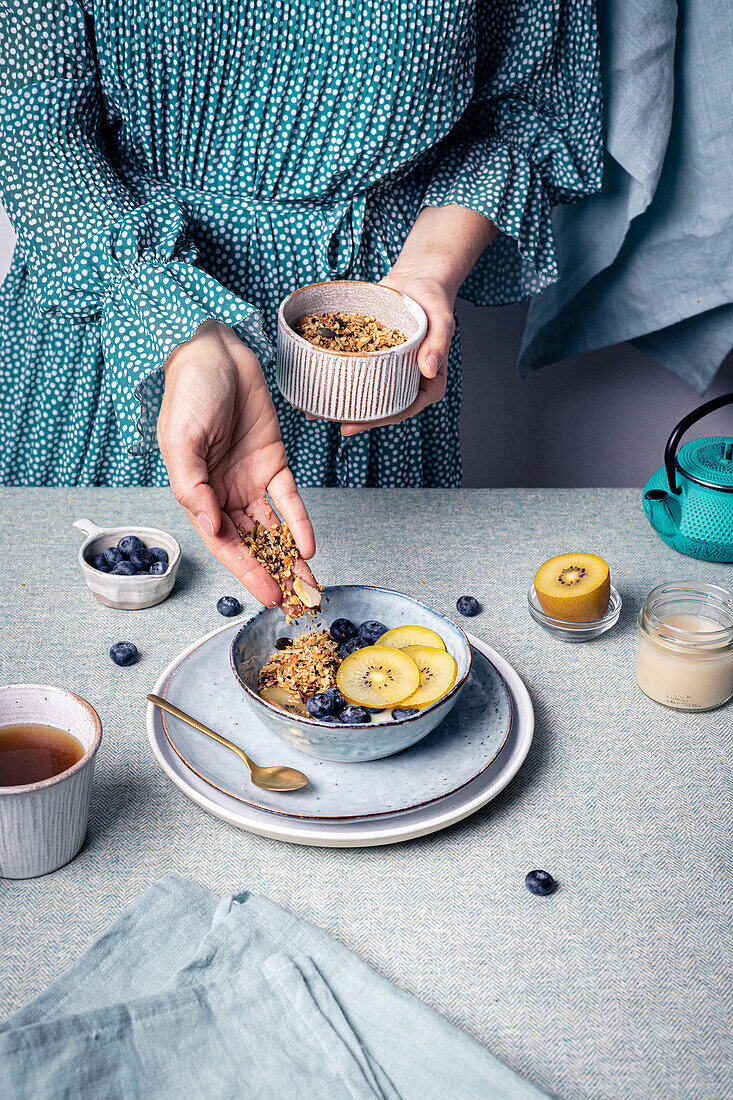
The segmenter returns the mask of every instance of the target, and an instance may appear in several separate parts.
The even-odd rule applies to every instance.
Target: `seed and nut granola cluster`
[[[274,653],[259,671],[258,688],[280,687],[297,695],[302,700],[315,693],[324,691],[336,685],[336,672],[340,663],[339,647],[326,630],[301,633],[296,637],[289,648]]]
[[[357,313],[334,313],[323,312],[303,315],[294,326],[295,331],[315,346],[328,350],[356,353],[370,353],[385,350],[405,342],[406,336],[397,330],[393,330],[384,325],[373,317]]]
[[[292,534],[286,524],[275,523],[267,527],[255,520],[255,527],[249,532],[241,525],[237,525],[237,530],[241,540],[248,548],[250,554],[275,580],[283,596],[283,609],[288,623],[305,615],[315,618],[318,607],[304,604],[297,591],[298,585],[315,593],[315,599],[320,601],[320,594],[294,577],[293,567],[300,558],[300,554]],[[295,583],[296,591],[292,590]]]

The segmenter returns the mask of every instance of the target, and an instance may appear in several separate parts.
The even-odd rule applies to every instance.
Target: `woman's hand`
[[[201,325],[192,339],[174,351],[165,365],[165,390],[157,425],[158,441],[176,499],[183,507],[208,548],[260,602],[271,607],[282,600],[278,585],[241,544],[235,523],[251,529],[256,519],[268,527],[273,521],[266,494],[291,530],[304,560],[315,553],[314,532],[288,466],[276,414],[257,356],[226,326],[211,320]],[[295,565],[303,579],[313,583],[312,574],[304,562]]]
[[[379,426],[397,423],[417,414],[429,405],[441,400],[446,390],[449,349],[455,327],[453,312],[457,292],[481,253],[498,232],[490,221],[478,213],[455,204],[443,207],[426,207],[421,210],[396,262],[382,283],[406,294],[418,302],[425,311],[428,321],[428,330],[418,353],[418,364],[421,376],[419,392],[415,402],[405,411],[395,416],[374,422],[342,425],[342,434],[347,436]]]

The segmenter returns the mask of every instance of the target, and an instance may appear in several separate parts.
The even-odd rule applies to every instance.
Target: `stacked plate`
[[[286,793],[269,792],[253,787],[243,764],[232,753],[151,704],[147,712],[148,735],[155,756],[172,781],[197,804],[231,824],[273,839],[318,846],[357,847],[399,842],[436,831],[472,814],[496,796],[517,772],[529,751],[534,729],[533,707],[523,682],[505,660],[484,643],[469,635],[474,655],[470,678],[457,704],[440,726],[414,747],[388,758],[355,764],[324,761],[303,755],[266,729],[251,710],[229,667],[229,651],[237,625],[230,624],[204,637],[180,654],[162,675],[154,691],[245,749],[258,764],[285,764],[306,772],[311,782],[301,791]]]

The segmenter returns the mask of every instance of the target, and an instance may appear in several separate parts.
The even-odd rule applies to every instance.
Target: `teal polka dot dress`
[[[167,484],[155,437],[165,359],[209,317],[230,325],[258,353],[274,398],[290,463],[300,486],[456,486],[461,476],[458,437],[461,383],[460,340],[453,341],[445,400],[404,423],[343,439],[337,425],[310,421],[286,404],[275,387],[272,350],[279,301],[300,284],[334,278],[381,279],[395,260],[421,206],[459,203],[489,217],[500,229],[461,291],[480,305],[517,301],[549,284],[557,276],[550,206],[582,197],[600,187],[602,116],[593,0],[131,0],[26,0],[0,9],[0,195],[20,238],[10,272],[0,290],[0,479],[5,484]]]

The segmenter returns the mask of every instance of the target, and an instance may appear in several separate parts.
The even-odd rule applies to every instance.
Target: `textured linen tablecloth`
[[[720,1098],[732,1095],[731,899],[724,865],[730,853],[732,707],[701,715],[676,714],[647,701],[635,686],[636,612],[653,584],[677,576],[733,584],[733,567],[697,562],[669,550],[646,525],[637,490],[318,490],[305,493],[318,537],[317,576],[330,583],[370,581],[403,590],[452,615],[458,594],[476,594],[485,610],[467,625],[511,661],[530,689],[538,719],[534,745],[520,774],[490,806],[448,831],[398,846],[356,850],[314,849],[282,844],[233,829],[190,803],[159,770],[147,745],[144,696],[168,662],[195,638],[222,624],[214,606],[219,595],[235,592],[249,611],[256,605],[203,549],[166,489],[10,489],[0,491],[0,681],[51,682],[80,692],[98,708],[104,726],[87,844],[76,860],[51,876],[29,881],[0,881],[0,1014],[6,1015],[43,990],[138,894],[169,871],[178,871],[221,893],[244,888],[267,895],[336,936],[389,979],[437,1009],[533,1083],[564,1098]],[[145,524],[164,527],[179,538],[185,555],[175,593],[160,607],[132,613],[99,608],[84,586],[75,559],[79,538],[70,523],[85,514],[101,525]],[[538,562],[573,546],[605,555],[625,604],[615,631],[595,643],[571,646],[553,639],[529,618],[525,594]],[[523,875],[534,866],[549,869],[562,884],[555,896],[537,899],[524,889]],[[107,657],[111,641],[136,641],[142,659],[128,670],[115,667]]]

